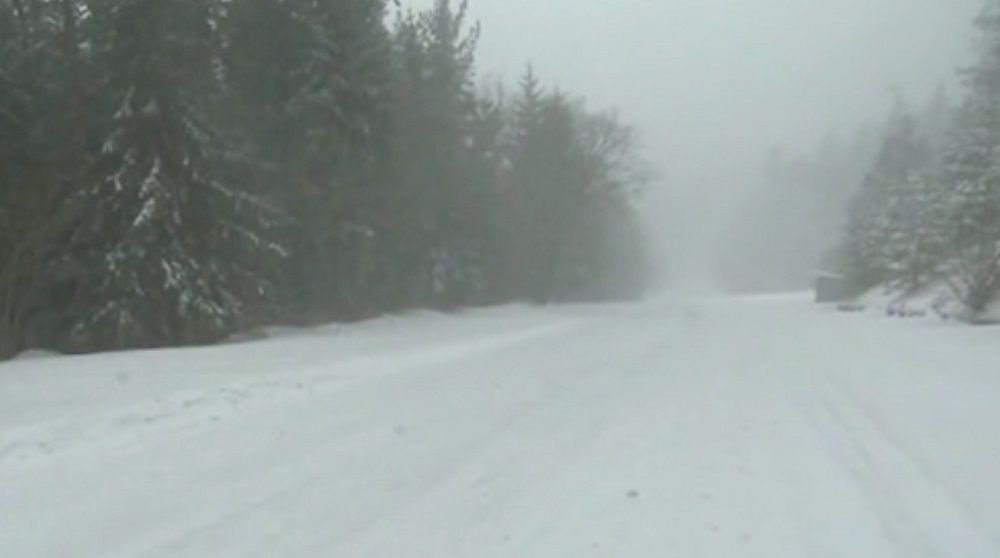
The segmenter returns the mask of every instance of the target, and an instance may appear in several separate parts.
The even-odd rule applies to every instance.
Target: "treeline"
[[[900,105],[889,120],[880,152],[852,206],[845,236],[838,257],[853,290],[860,293],[880,285],[905,297],[941,285],[963,306],[965,317],[974,320],[1000,295],[1000,1],[990,0],[976,23],[980,37],[978,62],[963,71],[965,95],[959,107],[950,114],[951,123],[943,142],[921,126],[921,118]]]
[[[755,184],[737,205],[738,212],[730,220],[717,253],[718,275],[723,287],[740,292],[792,291],[812,288],[818,273],[847,272],[845,242],[840,242],[846,227],[859,230],[866,226],[855,222],[863,212],[880,211],[879,204],[868,198],[875,189],[870,186],[878,171],[872,169],[884,154],[886,142],[893,143],[900,123],[905,120],[912,134],[919,137],[928,152],[923,164],[935,164],[943,151],[952,123],[954,110],[942,86],[930,99],[911,108],[902,91],[897,92],[891,117],[885,121],[862,125],[850,133],[828,132],[813,148],[803,152],[775,148],[768,155],[757,178],[750,177]],[[862,279],[859,274],[850,280],[860,292],[878,283],[878,279]],[[880,240],[871,238],[872,246],[883,246]]]
[[[465,22],[466,6],[440,0],[426,13],[400,12],[392,23],[382,0],[0,0],[0,355],[10,355],[28,347],[83,351],[205,343],[265,323],[304,324],[360,318],[409,307],[449,308],[522,300],[541,302],[624,298],[639,294],[644,278],[642,239],[632,199],[643,180],[631,130],[610,113],[588,111],[582,103],[544,88],[529,69],[515,95],[476,86],[474,55],[479,28]]]

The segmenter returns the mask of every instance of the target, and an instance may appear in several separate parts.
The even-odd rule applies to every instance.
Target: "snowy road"
[[[317,557],[442,558],[530,557],[993,558],[1000,556],[1000,330],[834,312],[812,306],[802,297],[656,301],[636,306],[485,310],[454,317],[419,315],[278,336],[270,340],[204,349],[17,361],[0,367],[0,557]]]

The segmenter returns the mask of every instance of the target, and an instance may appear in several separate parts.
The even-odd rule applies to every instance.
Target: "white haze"
[[[624,119],[638,126],[644,141],[646,155],[662,177],[647,200],[654,244],[666,274],[676,282],[709,284],[717,231],[740,194],[757,181],[765,153],[777,145],[789,151],[808,151],[830,130],[852,131],[860,124],[882,118],[891,100],[890,90],[900,89],[920,102],[943,82],[955,94],[955,69],[967,62],[972,42],[971,23],[982,4],[980,0],[723,0],[470,0],[470,16],[484,25],[477,58],[481,78],[499,77],[513,84],[530,60],[548,84],[585,95],[594,106],[618,108]],[[404,7],[425,8],[434,0],[403,0]]]

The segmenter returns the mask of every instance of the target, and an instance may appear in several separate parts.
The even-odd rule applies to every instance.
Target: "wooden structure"
[[[816,274],[815,289],[815,297],[817,303],[835,303],[842,302],[850,296],[847,279],[842,275],[834,273],[824,272],[820,272]]]

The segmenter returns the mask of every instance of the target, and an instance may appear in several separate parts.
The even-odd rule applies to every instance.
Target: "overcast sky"
[[[730,196],[755,178],[764,154],[776,145],[806,152],[831,128],[849,132],[864,122],[882,117],[890,103],[892,87],[902,87],[914,101],[922,102],[940,82],[954,82],[955,68],[967,62],[972,42],[971,22],[983,3],[978,0],[471,0],[471,15],[484,25],[479,51],[480,74],[515,81],[529,59],[546,82],[587,97],[594,107],[618,107],[623,117],[641,130],[647,157],[660,170],[671,205],[690,218],[714,203],[705,203],[707,197]],[[434,0],[403,0],[404,6],[428,7]]]

